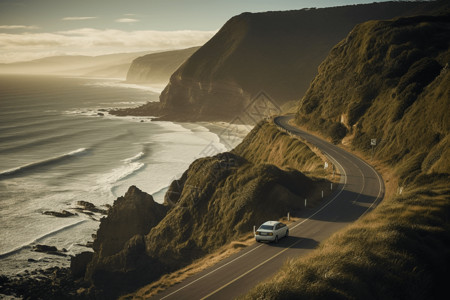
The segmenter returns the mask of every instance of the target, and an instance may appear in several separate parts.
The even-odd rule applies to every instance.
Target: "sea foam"
[[[34,244],[38,243],[43,240],[51,236],[66,230],[68,230],[85,222],[86,222],[86,219],[82,219],[84,220],[79,220],[71,224],[63,226],[57,229],[45,233],[31,241],[25,243],[19,246],[18,247],[2,253],[0,253],[0,259],[2,259],[9,256],[14,254],[24,249],[29,248]]]
[[[141,152],[139,153],[134,156],[123,160],[123,162],[127,163],[131,163],[138,160],[144,156],[146,154],[143,152]]]

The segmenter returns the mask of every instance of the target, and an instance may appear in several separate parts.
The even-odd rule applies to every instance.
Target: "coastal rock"
[[[120,288],[124,288],[124,281],[131,287],[137,284],[132,282],[138,279],[141,270],[144,266],[148,266],[145,251],[143,236],[145,235],[163,219],[167,212],[167,207],[157,203],[153,200],[152,196],[140,190],[135,186],[131,186],[123,197],[119,197],[109,211],[107,217],[101,219],[100,226],[93,244],[94,253],[91,261],[88,265],[85,278],[92,283],[98,288],[103,289],[107,288],[111,289],[111,293]],[[111,285],[114,281],[115,285]]]
[[[76,204],[82,208],[87,210],[91,210],[96,208],[97,207],[93,204],[89,202],[85,201],[77,201],[77,203]]]
[[[64,249],[60,251],[55,246],[51,246],[39,244],[33,246],[33,251],[46,253],[48,254],[62,256],[66,256]]]
[[[41,270],[34,272],[26,273],[22,275],[14,277],[0,276],[0,295],[7,295],[14,299],[20,298],[25,299],[87,299],[81,295],[77,295],[76,291],[80,288],[74,281],[70,273],[69,269],[65,268],[52,267],[52,268]]]
[[[55,252],[59,250],[54,246],[51,246],[38,244],[38,245],[33,246],[33,250],[37,252]]]
[[[92,213],[98,213],[106,215],[110,206],[107,206],[107,209],[103,209],[96,206],[92,203],[85,201],[77,201],[76,205],[79,206],[75,208],[75,209],[81,212],[89,215],[92,215]]]
[[[76,215],[78,214],[72,213],[66,210],[62,210],[61,212],[53,211],[44,211],[43,214],[45,215],[49,215],[61,218],[71,217]]]
[[[73,277],[76,278],[80,278],[84,277],[88,263],[92,260],[93,254],[94,253],[90,251],[87,251],[80,253],[75,256],[71,258],[70,269]]]

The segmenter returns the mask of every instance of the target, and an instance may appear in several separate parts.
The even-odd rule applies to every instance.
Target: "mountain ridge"
[[[242,112],[254,96],[263,90],[281,107],[287,102],[301,98],[317,72],[317,67],[334,45],[342,39],[356,24],[373,19],[388,19],[398,16],[432,11],[440,5],[433,2],[385,2],[370,4],[280,12],[246,13],[233,17],[204,45],[176,70],[160,97],[160,103],[149,103],[141,107],[113,112],[118,115],[147,115],[156,116],[163,120],[194,121],[209,121],[213,120],[228,121]]]

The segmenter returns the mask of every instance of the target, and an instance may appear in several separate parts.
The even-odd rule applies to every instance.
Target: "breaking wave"
[[[0,172],[0,177],[6,177],[13,176],[18,174],[22,174],[24,172],[34,170],[39,168],[45,166],[56,164],[73,157],[87,152],[89,150],[86,148],[81,148],[61,155],[37,161],[27,164],[14,168]]]

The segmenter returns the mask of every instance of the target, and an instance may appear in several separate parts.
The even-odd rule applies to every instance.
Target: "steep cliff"
[[[423,16],[385,21],[372,21],[359,25],[332,50],[319,69],[319,73],[301,102],[296,119],[299,124],[339,142],[346,143],[370,157],[371,140],[376,138],[375,157],[390,169],[386,172],[387,196],[375,210],[322,243],[317,250],[307,257],[291,260],[267,282],[255,286],[244,299],[442,299],[448,292],[448,272],[450,268],[450,161],[450,122],[449,118],[450,100],[450,15],[445,8],[442,16]]]
[[[160,83],[167,84],[170,77],[177,68],[196,51],[200,48],[198,47],[192,47],[192,48],[148,54],[134,59],[127,73],[126,80],[127,82],[136,83],[149,83],[156,84]]]
[[[229,20],[214,37],[197,51],[171,76],[170,81],[161,95],[159,104],[151,103],[137,109],[115,112],[119,114],[127,114],[160,116],[164,119],[179,120],[220,120],[229,121],[243,111],[255,95],[263,90],[280,106],[289,101],[301,98],[317,72],[317,67],[334,45],[343,38],[356,24],[373,19],[389,19],[396,16],[412,14],[418,11],[432,9],[434,3],[412,2],[385,2],[373,4],[293,11],[257,13],[244,13]]]

